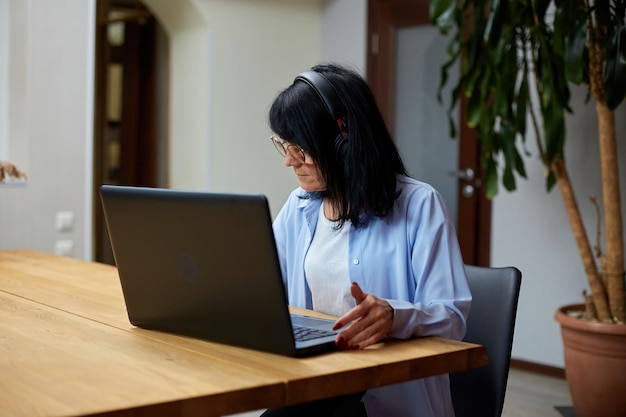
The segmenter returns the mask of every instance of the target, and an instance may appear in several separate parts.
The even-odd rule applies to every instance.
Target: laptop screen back
[[[102,186],[100,191],[109,234],[131,324],[140,327],[182,334],[204,339],[290,355],[294,354],[294,344],[286,297],[277,258],[267,198],[261,195],[225,194],[136,187]]]

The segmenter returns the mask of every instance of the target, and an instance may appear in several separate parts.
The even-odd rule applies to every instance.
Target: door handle
[[[466,169],[461,169],[457,171],[450,171],[449,174],[461,180],[470,181],[474,179],[475,175],[474,170],[471,168],[464,168]]]
[[[461,195],[466,198],[474,196],[476,188],[480,187],[481,183],[480,178],[476,178],[474,170],[471,168],[465,168],[457,171],[450,171],[449,174],[463,181],[472,182],[474,183],[467,183],[461,186]]]

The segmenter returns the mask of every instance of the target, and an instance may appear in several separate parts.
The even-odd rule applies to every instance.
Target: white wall
[[[271,144],[267,116],[272,101],[278,92],[287,87],[298,73],[316,63],[320,56],[320,1],[264,0],[203,0],[213,34],[213,86],[211,158],[210,173],[211,189],[218,191],[236,191],[262,193],[267,195],[274,215],[278,211],[289,193],[297,184],[293,172],[283,166],[283,161]]]
[[[362,75],[366,75],[367,47],[367,0],[323,0],[322,30],[321,34],[322,46],[321,61],[328,62],[334,62],[349,66],[360,71]]]
[[[0,0],[0,91],[8,91],[9,87],[9,62],[10,10],[9,0]],[[8,94],[0,94],[0,160],[8,160],[8,128],[9,124],[8,107]]]
[[[93,97],[93,33],[94,11],[92,2],[80,0],[58,0],[54,1],[14,0],[9,2],[9,89],[0,92],[8,103],[8,130],[5,156],[28,174],[28,182],[24,187],[0,186],[0,249],[15,248],[30,248],[50,252],[54,252],[55,242],[66,240],[74,242],[74,255],[80,258],[90,256],[90,240],[84,238],[90,233],[91,209],[91,160]],[[69,210],[76,215],[72,232],[57,232],[55,225],[56,213]]]
[[[210,84],[211,34],[208,29],[205,16],[194,1],[186,0],[174,2],[163,0],[150,0],[143,3],[155,14],[167,33],[169,40],[169,106],[169,153],[168,170],[169,186],[176,188],[197,189],[208,189],[209,135],[211,120],[210,106],[211,98]]]
[[[267,110],[276,93],[290,84],[297,73],[320,61],[337,61],[365,71],[366,53],[366,0],[185,0],[174,3],[168,0],[145,1],[160,18],[176,51],[171,51],[170,81],[174,105],[170,110],[171,187],[265,193],[268,197],[275,213],[297,181],[268,141]],[[94,0],[0,0],[0,11],[9,10],[10,19],[0,18],[0,34],[8,34],[8,91],[0,90],[1,100],[7,100],[8,127],[4,144],[9,157],[28,173],[28,184],[23,187],[0,187],[0,249],[31,248],[53,253],[56,240],[73,239],[77,258],[91,259],[91,168],[94,20]],[[524,274],[513,353],[514,358],[562,367],[561,341],[552,315],[559,304],[580,301],[580,290],[587,287],[578,255],[557,189],[546,196],[543,186],[543,170],[532,157],[528,162],[529,181],[520,181],[517,193],[502,192],[493,203],[492,266],[517,265]],[[597,146],[592,139],[596,134],[592,107],[583,105],[585,91],[577,91],[576,117],[568,118],[568,161],[590,232],[595,234],[595,211],[586,201],[587,195],[599,195],[599,181],[592,166],[597,165]],[[68,210],[76,214],[75,229],[69,233],[56,232],[54,225],[56,212]],[[624,107],[620,108],[617,119],[623,125],[619,131],[624,144]],[[7,63],[5,42],[0,47],[0,68]],[[535,154],[531,139],[528,149]]]

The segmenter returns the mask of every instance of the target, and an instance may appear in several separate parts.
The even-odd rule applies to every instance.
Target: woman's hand
[[[352,324],[337,336],[335,343],[340,349],[363,349],[378,342],[384,338],[391,329],[393,321],[393,310],[387,301],[381,299],[371,294],[364,293],[356,282],[351,284],[351,294],[356,300],[356,306],[337,320],[334,326],[334,330],[340,329],[350,323]]]

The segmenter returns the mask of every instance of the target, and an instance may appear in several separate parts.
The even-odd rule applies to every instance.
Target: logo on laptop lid
[[[197,282],[198,274],[198,269],[195,261],[191,255],[186,254],[182,254],[178,256],[177,264],[179,273],[187,282],[192,283]]]

